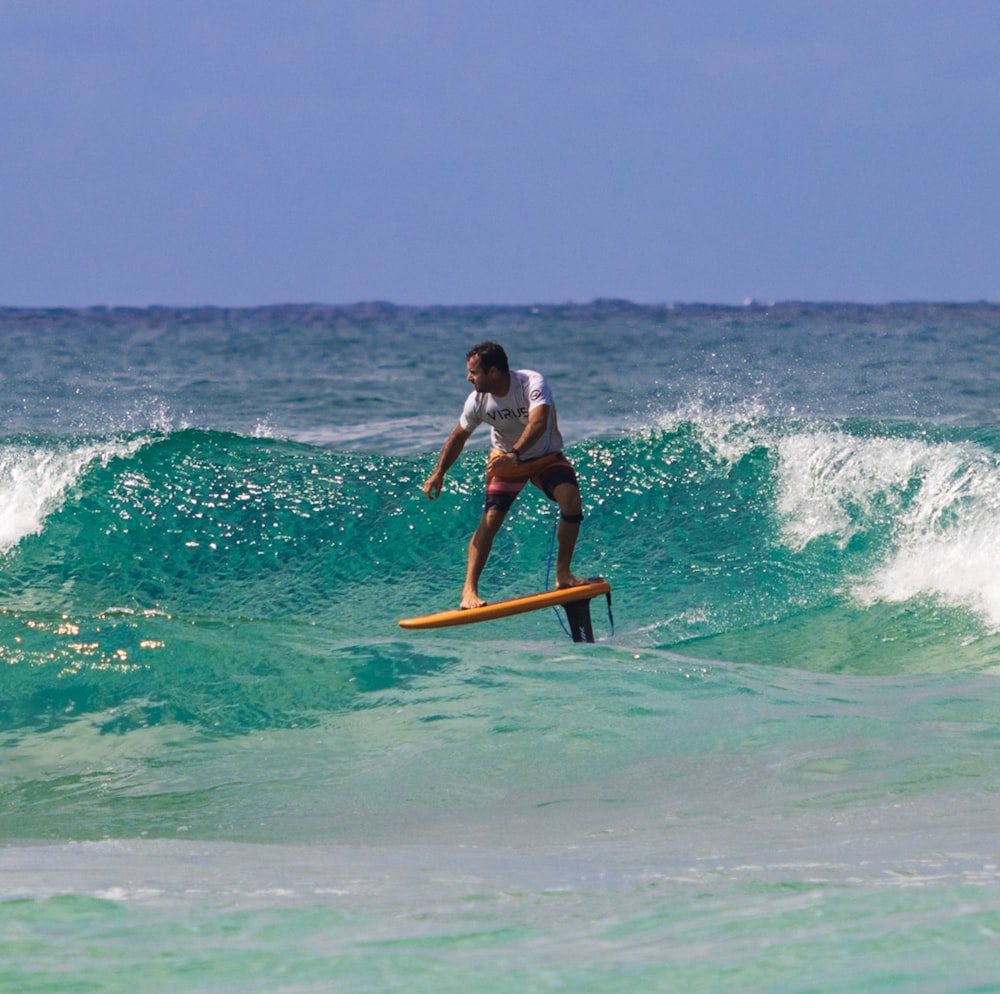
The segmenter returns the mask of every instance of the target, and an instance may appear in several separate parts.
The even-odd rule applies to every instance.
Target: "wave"
[[[480,459],[470,452],[449,476],[450,491],[439,504],[427,504],[419,488],[432,459],[336,452],[287,441],[191,429],[81,440],[11,439],[0,445],[0,550],[6,558],[1,591],[8,609],[23,603],[94,613],[113,607],[212,617],[316,618],[357,588],[402,585],[404,601],[448,595],[455,585],[442,575],[461,564],[468,531],[478,515]],[[587,443],[572,451],[589,507],[582,552],[597,566],[648,587],[680,588],[693,576],[701,586],[766,588],[773,574],[805,580],[815,592],[845,588],[861,604],[906,601],[922,594],[975,610],[989,627],[1000,628],[1000,580],[996,575],[1000,465],[993,436],[908,423],[850,422],[823,424],[745,416],[671,416],[626,438]],[[543,580],[552,506],[529,494],[514,513],[531,525],[514,524],[501,533],[495,561],[503,584]]]
[[[479,513],[481,458],[470,452],[450,473],[447,492],[432,505],[419,488],[434,458],[344,453],[279,439],[188,429],[80,439],[10,438],[0,445],[3,570],[0,579],[0,658],[6,665],[0,725],[43,728],[95,713],[112,732],[174,719],[219,732],[307,723],[318,712],[369,705],[365,692],[448,664],[454,647],[482,637],[473,627],[441,636],[400,635],[395,619],[457,600],[466,544]],[[585,495],[586,519],[575,563],[580,570],[612,579],[617,634],[595,623],[600,638],[621,650],[681,651],[690,657],[868,675],[994,667],[1000,629],[1000,463],[998,439],[987,430],[876,421],[824,422],[690,411],[669,415],[624,437],[583,443],[570,449]],[[552,507],[539,494],[524,494],[497,542],[482,584],[494,599],[545,585],[554,518]],[[538,642],[565,637],[550,615],[541,613],[495,625],[490,638]]]
[[[143,443],[138,440],[127,441],[113,438],[86,442],[43,442],[33,439],[12,440],[0,445],[0,554],[8,552],[27,535],[39,532],[46,517],[60,506],[67,492],[87,467],[95,463],[106,465],[111,458],[128,455]]]

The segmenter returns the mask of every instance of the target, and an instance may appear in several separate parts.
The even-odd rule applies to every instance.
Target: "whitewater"
[[[1000,527],[1000,308],[987,304],[648,306],[600,300],[589,305],[413,308],[384,304],[255,308],[0,310],[0,960],[0,991],[428,991],[943,992],[999,990]],[[547,375],[586,512],[574,567],[612,582],[613,616],[593,601],[595,644],[572,643],[554,610],[439,632],[403,632],[397,619],[456,606],[468,540],[481,510],[486,437],[476,436],[434,503],[420,489],[466,397],[465,350],[487,337],[502,342],[515,364]],[[555,507],[528,488],[499,535],[480,587],[490,600],[544,588],[549,578]]]

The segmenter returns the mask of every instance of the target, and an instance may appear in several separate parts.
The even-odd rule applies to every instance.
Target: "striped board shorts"
[[[554,500],[553,490],[562,483],[570,483],[578,487],[578,481],[574,469],[561,451],[546,454],[537,458],[520,462],[513,466],[494,468],[487,465],[485,509],[493,508],[506,512],[524,487],[529,482],[544,492],[550,500]],[[503,454],[501,450],[493,449],[490,457]]]

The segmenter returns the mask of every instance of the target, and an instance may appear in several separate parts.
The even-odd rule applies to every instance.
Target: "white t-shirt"
[[[533,370],[512,370],[510,388],[506,396],[498,397],[491,394],[473,391],[466,400],[460,419],[461,427],[470,432],[483,423],[491,427],[493,447],[508,451],[512,450],[527,424],[529,412],[540,405],[549,405],[548,425],[541,438],[527,450],[519,453],[522,459],[533,458],[563,449],[563,441],[557,425],[556,411],[551,392],[543,376]]]

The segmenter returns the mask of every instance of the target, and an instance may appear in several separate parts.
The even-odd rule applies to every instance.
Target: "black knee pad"
[[[581,513],[574,515],[568,515],[560,510],[560,518],[568,523],[574,524],[578,524],[582,522],[585,516]]]

